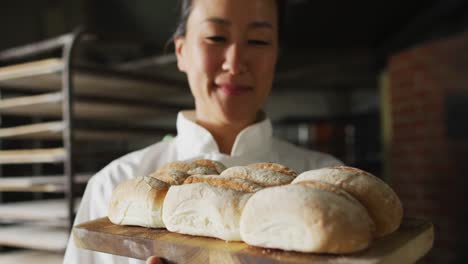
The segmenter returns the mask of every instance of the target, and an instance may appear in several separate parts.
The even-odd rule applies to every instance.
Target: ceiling
[[[287,7],[286,20],[286,24],[287,32],[286,37],[291,46],[295,46],[306,47],[310,45],[317,47],[334,47],[365,46],[369,47],[377,45],[389,38],[394,34],[405,27],[411,20],[431,7],[437,1],[433,0],[414,0],[410,1],[396,0],[364,1],[346,1],[340,0],[314,1],[296,0],[289,3]]]
[[[453,12],[461,7],[466,5],[464,0],[411,0],[350,1],[336,0],[318,1],[296,0],[288,0],[285,5],[285,14],[283,43],[286,47],[307,49],[314,48],[337,48],[354,46],[365,47],[376,47],[388,41],[395,35],[415,20],[423,18],[424,13],[442,11],[444,7],[451,8]],[[86,19],[88,23],[108,33],[112,32],[121,34],[125,31],[147,40],[161,48],[166,44],[175,27],[177,15],[177,1],[171,0],[164,1],[144,0],[127,1],[123,0],[106,0],[96,1],[88,0],[86,7]]]

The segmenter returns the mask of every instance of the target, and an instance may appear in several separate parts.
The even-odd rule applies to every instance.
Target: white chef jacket
[[[162,141],[145,148],[126,155],[112,162],[91,178],[88,183],[75,219],[74,225],[84,222],[107,216],[108,212],[108,206],[113,189],[122,181],[139,176],[148,175],[164,164],[171,161],[197,159],[210,159],[220,161],[228,167],[245,165],[258,162],[273,162],[282,164],[299,172],[329,166],[343,165],[340,161],[329,155],[300,148],[281,140],[273,138],[271,121],[266,118],[242,130],[237,136],[230,155],[220,153],[217,144],[209,131],[195,123],[195,111],[183,111],[178,114],[177,121],[177,136],[168,141]],[[70,237],[64,259],[64,264],[143,264],[146,262],[140,260],[80,249],[76,247],[72,237]]]

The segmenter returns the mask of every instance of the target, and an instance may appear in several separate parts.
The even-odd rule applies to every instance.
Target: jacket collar
[[[254,153],[269,151],[272,139],[272,127],[270,119],[265,117],[256,123],[249,126],[242,130],[237,136],[230,155],[221,154],[217,144],[209,131],[195,122],[195,111],[182,111],[178,113],[177,122],[177,130],[178,134],[176,138],[177,151],[181,158],[187,159],[196,156],[207,154],[218,154],[224,156],[236,157],[256,154]]]

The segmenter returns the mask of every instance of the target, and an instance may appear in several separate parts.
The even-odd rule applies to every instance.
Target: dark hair
[[[171,41],[180,36],[185,36],[186,33],[187,21],[192,10],[192,4],[194,0],[180,0],[179,3],[179,17],[177,27],[172,37]],[[277,6],[278,28],[278,33],[282,32],[281,31],[282,26],[281,28],[283,18],[283,14],[282,14],[284,9],[283,6],[285,2],[285,0],[275,0]]]

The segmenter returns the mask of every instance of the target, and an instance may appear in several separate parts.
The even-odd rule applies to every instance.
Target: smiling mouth
[[[222,84],[220,85],[216,85],[217,88],[221,89],[225,94],[230,95],[242,95],[249,92],[253,90],[254,89],[250,86],[243,85],[229,84]]]

